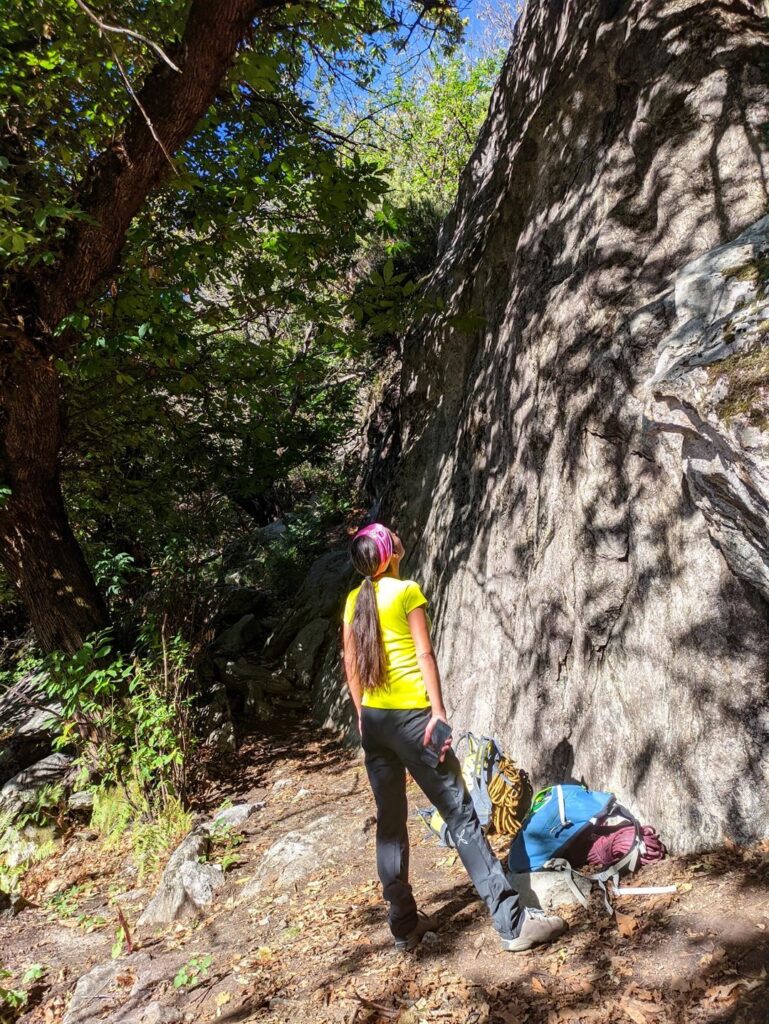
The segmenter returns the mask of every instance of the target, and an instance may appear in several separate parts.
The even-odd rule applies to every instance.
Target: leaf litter
[[[249,821],[239,863],[227,873],[227,887],[201,920],[181,922],[159,937],[136,936],[135,924],[144,901],[121,903],[122,922],[113,911],[109,923],[125,923],[137,953],[150,950],[153,959],[212,956],[212,970],[191,992],[175,991],[168,980],[146,996],[179,1008],[187,1020],[317,1024],[627,1024],[706,1024],[767,1022],[769,949],[769,842],[746,850],[735,846],[689,857],[674,857],[640,872],[641,884],[678,884],[676,895],[617,898],[617,913],[610,918],[597,898],[587,911],[578,906],[563,909],[571,930],[555,945],[518,955],[503,953],[453,851],[443,851],[417,820],[410,818],[411,877],[421,906],[439,914],[440,926],[412,955],[397,954],[392,947],[375,872],[372,799],[361,779],[361,762],[329,736],[296,726],[281,740],[281,758],[274,757],[271,737],[251,737],[228,766],[223,763],[200,814],[212,811],[224,795],[235,801],[265,799],[265,808]],[[78,974],[107,959],[115,931],[111,926],[81,937],[78,951],[65,944],[42,904],[4,924],[3,961],[13,973],[30,961],[52,957],[40,999],[20,1018],[23,1024],[59,1024]],[[336,815],[334,864],[319,861],[305,877],[284,888],[266,886],[246,897],[264,852],[283,836],[329,813]],[[92,841],[79,865],[59,868],[60,856],[51,858],[30,882],[27,898],[40,904],[43,890],[87,882],[97,894],[89,897],[88,913],[98,913],[98,895],[131,884],[119,856],[104,857]],[[116,990],[129,992],[135,979],[130,954],[116,976]],[[412,811],[425,802],[413,785],[408,789]],[[500,855],[505,842],[494,840]]]

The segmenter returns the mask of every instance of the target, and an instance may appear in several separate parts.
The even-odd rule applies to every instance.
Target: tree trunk
[[[174,72],[161,60],[146,78],[121,133],[106,150],[94,158],[72,202],[89,217],[73,220],[61,245],[60,258],[51,265],[11,276],[0,291],[0,458],[9,500],[0,510],[0,558],[25,603],[40,644],[45,649],[77,650],[87,634],[107,624],[107,612],[66,517],[59,480],[59,453],[62,434],[61,401],[53,357],[70,359],[77,340],[72,332],[55,333],[63,320],[117,265],[131,221],[138,214],[147,197],[170,174],[170,155],[176,153],[208,110],[253,19],[287,5],[287,0],[192,0],[182,40],[172,49],[181,69]]]
[[[38,642],[46,652],[59,648],[73,653],[90,633],[107,625],[107,611],[66,516],[59,478],[59,454],[62,430],[61,403],[58,380],[52,359],[42,356],[29,338],[16,336],[14,340],[26,357],[7,364],[0,388],[0,400],[4,421],[0,440],[4,485],[11,493],[0,512],[0,557],[29,614]]]

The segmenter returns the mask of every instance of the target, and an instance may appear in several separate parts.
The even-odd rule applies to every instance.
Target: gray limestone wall
[[[382,508],[410,549],[406,573],[419,579],[431,599],[439,658],[455,727],[495,732],[539,784],[571,778],[614,791],[680,851],[769,834],[769,736],[766,482],[767,425],[760,371],[769,318],[760,314],[769,268],[764,245],[769,163],[767,146],[769,33],[759,4],[702,0],[530,0],[442,236],[439,260],[430,282],[448,312],[417,324],[405,342],[401,384],[400,457]],[[723,247],[748,230],[742,251],[722,258]]]

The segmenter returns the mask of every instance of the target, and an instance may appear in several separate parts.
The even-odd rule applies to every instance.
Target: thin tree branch
[[[110,25],[101,20],[93,10],[82,0],[75,0],[77,5],[102,32],[124,35],[141,42],[152,49],[172,70],[181,73],[181,69],[173,62],[159,45],[140,33],[120,26]]]
[[[158,135],[146,111],[133,88],[126,72],[114,47],[108,38],[107,42],[130,97],[132,98],[141,113],[152,136],[157,143],[175,174],[179,173],[178,172],[167,149]]]

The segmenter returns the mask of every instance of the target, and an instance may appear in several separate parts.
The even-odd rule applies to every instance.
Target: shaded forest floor
[[[71,837],[63,853],[36,867],[28,877],[26,896],[37,905],[2,923],[0,959],[15,972],[40,962],[46,969],[21,1020],[29,1024],[56,1024],[63,1019],[75,981],[97,963],[108,961],[107,978],[100,991],[71,1019],[142,1022],[203,1021],[326,1024],[417,1024],[422,1021],[451,1024],[556,1024],[579,1021],[645,1024],[766,1023],[769,1019],[769,849],[724,849],[704,855],[673,858],[642,871],[639,883],[679,885],[676,896],[619,898],[617,918],[609,918],[597,898],[592,909],[566,908],[570,931],[554,946],[517,955],[504,954],[453,853],[438,846],[419,821],[411,818],[412,880],[421,906],[440,915],[441,927],[412,955],[393,951],[375,875],[373,806],[362,761],[331,738],[307,727],[285,728],[279,734],[248,735],[236,755],[209,766],[207,790],[198,796],[201,815],[209,816],[224,801],[264,801],[264,807],[241,826],[242,840],[232,849],[226,884],[204,919],[172,926],[165,934],[134,936],[135,951],[110,960],[119,906],[131,927],[152,893],[156,879],[139,888],[125,851],[105,852],[86,830]],[[425,805],[420,793],[410,789],[411,809]]]

